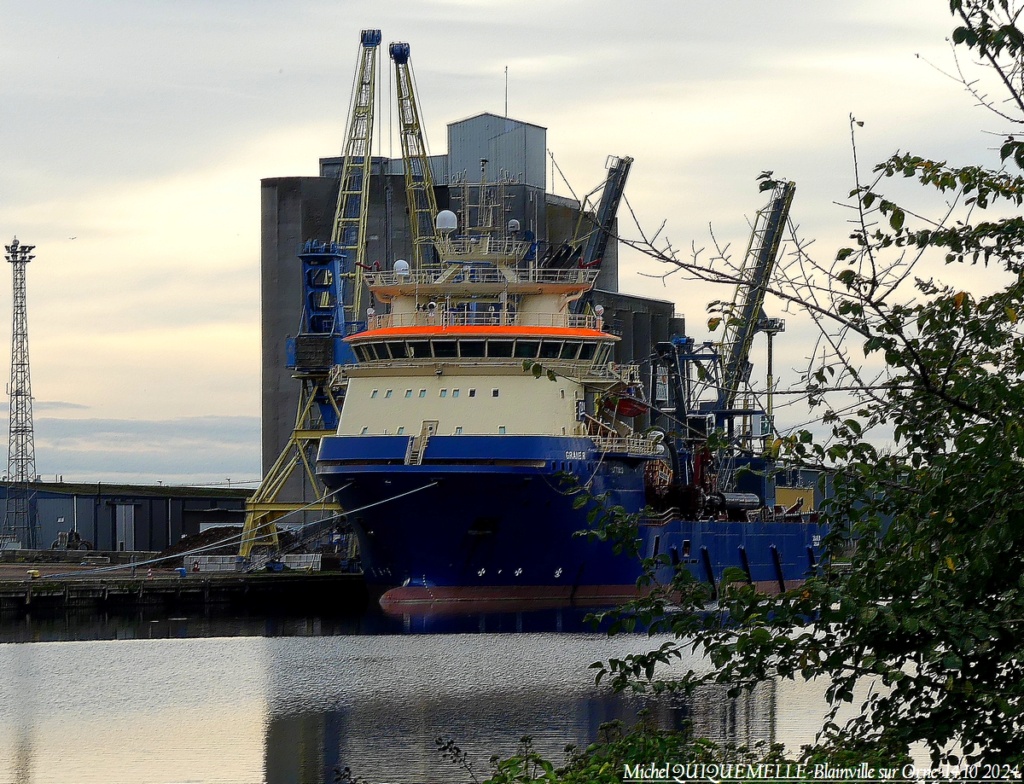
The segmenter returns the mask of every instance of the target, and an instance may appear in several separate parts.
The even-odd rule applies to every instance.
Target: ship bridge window
[[[439,392],[439,397],[443,398],[447,398],[448,390],[446,389],[441,389]]]
[[[415,358],[430,358],[430,349],[428,341],[410,341],[407,345],[408,356]]]
[[[372,400],[373,399],[377,398],[378,394],[378,390],[377,389],[373,389],[370,396]]]
[[[454,358],[458,356],[457,346],[457,342],[453,340],[439,340],[433,342],[433,348],[434,356],[438,358]]]
[[[499,389],[497,388],[493,388],[492,391],[492,397],[498,397],[499,395]]]
[[[452,398],[456,398],[460,396],[460,390],[456,388],[452,390]]]
[[[554,359],[559,357],[562,345],[561,341],[545,341],[541,344],[540,353],[540,357],[543,359]]]
[[[372,354],[372,359],[385,360],[390,359],[390,356],[384,343],[370,343],[367,347]]]
[[[366,362],[376,358],[370,350],[369,350],[367,346],[356,346],[355,350],[358,360],[362,362]]]
[[[419,392],[418,397],[421,398],[425,398],[426,396],[426,389],[420,389]]]
[[[481,358],[485,356],[485,342],[482,340],[464,340],[459,342],[460,353],[462,357],[473,358]]]
[[[393,390],[391,389],[387,389],[385,393],[385,398],[387,399],[391,398],[393,394]]]
[[[593,358],[597,348],[597,344],[592,342],[584,342],[582,345],[579,357],[580,360],[589,360]]]
[[[387,345],[393,358],[398,359],[406,358],[411,356],[405,343],[403,342],[389,342]]]
[[[412,396],[412,390],[410,389],[406,389],[404,397],[407,398],[411,398]]]
[[[468,396],[472,398],[476,396],[476,388],[472,388],[468,390]]]
[[[513,341],[509,340],[490,340],[487,345],[488,356],[492,357],[509,358],[513,356]]]
[[[558,358],[565,360],[575,360],[579,351],[581,343],[575,341],[568,341],[563,344]]]
[[[528,340],[518,340],[515,346],[515,357],[520,358],[536,358],[539,350],[540,342]]]

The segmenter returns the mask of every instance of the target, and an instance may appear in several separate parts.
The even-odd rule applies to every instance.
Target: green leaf
[[[731,566],[726,568],[723,572],[722,580],[726,583],[746,582],[748,579],[747,573],[742,568]]]
[[[890,216],[889,221],[890,225],[894,231],[900,231],[904,225],[905,215],[903,210],[894,207]]]

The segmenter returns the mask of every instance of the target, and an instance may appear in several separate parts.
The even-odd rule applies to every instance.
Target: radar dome
[[[435,221],[435,226],[438,231],[448,233],[455,231],[457,228],[457,218],[454,212],[447,210],[442,210],[437,215]]]
[[[408,276],[410,273],[410,267],[408,262],[402,259],[398,259],[394,265],[394,273],[398,276]]]

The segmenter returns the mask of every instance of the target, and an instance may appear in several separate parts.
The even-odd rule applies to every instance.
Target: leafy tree
[[[1024,321],[1024,177],[1024,142],[1011,133],[1000,146],[1001,168],[955,164],[898,152],[875,167],[870,183],[858,179],[851,195],[856,227],[851,244],[826,263],[814,262],[802,244],[771,286],[771,293],[802,309],[818,327],[818,345],[803,380],[829,434],[822,438],[807,430],[780,437],[775,446],[790,461],[829,470],[835,492],[828,506],[825,569],[797,589],[766,597],[740,582],[725,587],[715,613],[695,612],[709,599],[708,590],[684,573],[629,608],[617,621],[627,627],[637,619],[676,637],[657,650],[595,665],[617,688],[689,691],[710,680],[740,688],[768,678],[824,678],[829,706],[819,744],[901,753],[921,742],[936,761],[1024,762]],[[951,37],[957,77],[974,97],[1014,126],[1024,121],[1024,33],[1018,23],[1022,8],[1016,0],[948,0],[956,26]],[[684,260],[644,239],[634,244],[685,274],[720,280],[735,279],[728,267]],[[986,270],[987,290],[942,284],[926,272],[937,257],[951,271],[968,267]],[[670,663],[688,649],[703,651],[716,666],[713,671],[659,680],[659,665]],[[930,219],[896,195],[906,181],[943,198],[945,214]],[[1002,99],[991,98],[959,61],[964,52],[998,82]],[[838,708],[851,701],[861,705],[856,717],[840,726],[836,719]]]

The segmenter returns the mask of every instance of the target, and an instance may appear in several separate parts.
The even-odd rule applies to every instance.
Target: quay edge
[[[76,576],[69,579],[26,578],[0,580],[0,618],[19,618],[30,614],[97,613],[114,611],[208,609],[254,612],[267,611],[277,612],[346,614],[360,612],[367,606],[367,590],[361,575],[344,573],[291,574],[287,573],[267,574],[250,574],[130,576],[126,575],[110,575],[99,577]]]

